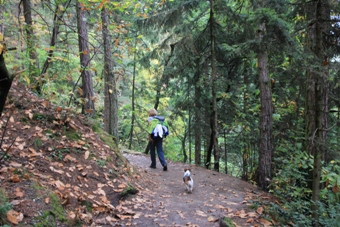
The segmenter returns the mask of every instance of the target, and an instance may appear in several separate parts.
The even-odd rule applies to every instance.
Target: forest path
[[[145,184],[145,190],[140,191],[139,195],[143,202],[135,208],[141,211],[141,215],[132,221],[129,225],[150,227],[155,226],[191,226],[208,227],[219,226],[219,219],[225,216],[230,217],[237,226],[262,226],[258,214],[249,208],[251,204],[252,199],[260,197],[261,192],[253,185],[236,178],[200,167],[195,166],[191,166],[187,164],[168,161],[168,172],[163,170],[158,160],[156,169],[149,168],[150,162],[150,157],[144,154],[127,151],[122,150],[123,154],[129,161],[134,166],[143,174],[143,180]],[[193,193],[187,193],[182,179],[185,167],[189,167],[192,173],[194,182],[194,188]],[[133,198],[131,202],[136,202]]]

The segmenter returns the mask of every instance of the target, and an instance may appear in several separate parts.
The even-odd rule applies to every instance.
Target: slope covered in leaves
[[[72,226],[78,224],[90,225],[93,223],[110,225],[122,219],[129,213],[128,209],[120,205],[122,198],[129,193],[135,193],[143,187],[137,183],[140,177],[117,149],[106,145],[111,142],[109,137],[102,133],[100,138],[86,122],[86,118],[59,107],[52,106],[49,101],[38,98],[23,86],[14,83],[10,92],[4,115],[0,119],[1,133],[2,137],[1,142],[0,183],[1,187],[0,195],[6,204],[10,203],[11,210],[5,209],[5,205],[0,205],[5,211],[1,213],[0,225],[7,224],[20,224],[26,226]],[[107,140],[107,144],[102,141]]]

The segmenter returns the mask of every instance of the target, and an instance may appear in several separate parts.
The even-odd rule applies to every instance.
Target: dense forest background
[[[340,76],[340,5],[338,0],[276,0],[239,1],[217,0],[204,1],[190,0],[153,1],[145,0],[118,1],[100,0],[35,0],[1,1],[0,9],[1,92],[0,96],[1,112],[12,80],[16,80],[31,88],[36,94],[49,100],[61,108],[69,108],[86,115],[95,126],[104,128],[118,145],[142,152],[147,152],[146,119],[149,108],[155,108],[168,120],[171,135],[165,139],[166,158],[202,166],[253,182],[263,189],[275,194],[280,200],[272,209],[287,223],[291,220],[299,226],[337,226],[340,220],[340,168],[339,164]]]

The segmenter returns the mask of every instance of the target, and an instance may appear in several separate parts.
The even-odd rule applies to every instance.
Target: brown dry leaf
[[[249,212],[247,213],[249,217],[258,217],[258,214],[254,212]]]
[[[65,184],[59,180],[54,181],[53,183],[58,189],[61,188],[65,188]]]
[[[118,185],[118,188],[121,189],[125,189],[126,187],[126,185],[125,184],[122,184]]]
[[[10,203],[14,206],[16,206],[20,204],[26,200],[12,200]]]
[[[183,214],[184,213],[182,213],[179,211],[177,211],[177,212],[182,219],[185,220],[186,219]]]
[[[14,210],[9,210],[7,213],[7,219],[13,224],[17,224],[22,221],[24,216],[23,215],[21,212],[18,212]]]
[[[256,211],[257,213],[262,214],[264,210],[265,209],[261,206],[259,207],[258,207]]]
[[[75,162],[77,162],[76,158],[75,158],[70,155],[66,155],[64,158],[65,163],[66,162],[69,161],[77,163]]]
[[[63,174],[64,174],[64,171],[55,169],[55,168],[51,166],[50,169],[51,171],[56,173]]]
[[[266,227],[268,226],[272,226],[272,223],[271,222],[266,220],[262,218],[258,220],[260,221],[259,222]]]
[[[167,195],[163,195],[160,197],[167,198],[171,198],[173,196]]]
[[[8,168],[6,167],[4,167],[0,169],[0,173],[6,173],[8,170]]]
[[[70,211],[68,212],[68,216],[71,220],[75,220],[76,216],[77,216],[76,213],[72,212],[74,211]]]
[[[25,192],[23,190],[18,187],[18,188],[15,189],[15,193],[16,197],[22,198],[25,194]]]
[[[84,157],[87,161],[88,158],[90,153],[89,151],[86,151]]]
[[[141,218],[139,217],[143,214],[141,212],[137,212],[133,217],[133,219],[136,219]]]
[[[220,209],[225,209],[225,207],[221,206],[223,205],[217,204],[216,203],[215,208]]]
[[[216,222],[220,219],[212,216],[209,216],[207,220],[210,222]]]
[[[253,220],[255,219],[251,218],[247,220],[246,223],[253,223],[255,221]]]
[[[233,212],[233,209],[228,207],[227,209],[226,207],[227,212],[229,213]]]
[[[246,213],[242,213],[238,216],[243,219],[247,218],[247,214]]]
[[[19,176],[17,175],[13,175],[11,179],[11,180],[13,183],[17,183],[20,182]]]
[[[105,191],[100,188],[97,189],[97,190],[93,192],[94,194],[106,196],[106,195]]]
[[[44,200],[44,201],[47,205],[50,201],[50,198],[48,197],[47,196]]]
[[[197,210],[196,209],[196,214],[203,217],[207,217],[207,216],[203,211]]]
[[[11,167],[18,168],[22,167],[22,164],[16,162],[12,162],[9,164]]]

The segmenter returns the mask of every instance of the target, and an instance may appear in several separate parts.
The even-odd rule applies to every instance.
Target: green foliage
[[[104,167],[106,166],[106,160],[100,159],[99,158],[96,162],[97,165],[103,168]]]
[[[222,217],[224,218],[221,218],[220,222],[220,226],[229,227],[235,227],[235,225],[231,218],[227,217]]]
[[[71,151],[69,148],[61,149],[56,149],[52,148],[51,153],[50,151],[49,156],[57,160],[62,161],[66,153],[67,154],[71,153]]]
[[[77,141],[81,139],[82,138],[80,134],[78,134],[80,133],[72,130],[65,130],[65,132],[64,133],[67,138],[72,141]]]
[[[290,152],[290,159],[284,158],[279,160],[275,160],[281,167],[275,178],[274,177],[271,184],[270,191],[283,202],[283,206],[279,206],[275,204],[271,204],[270,213],[278,219],[282,223],[287,223],[291,221],[296,226],[310,226],[313,224],[311,207],[313,206],[313,202],[311,199],[311,191],[309,188],[307,179],[309,179],[308,172],[313,168],[313,158],[304,152],[297,152],[287,148],[287,152]],[[336,226],[340,219],[339,207],[340,195],[338,191],[340,176],[340,169],[338,161],[331,161],[322,171],[322,182],[327,186],[320,190],[320,199],[317,204],[319,216],[318,222],[325,226]]]
[[[34,226],[43,227],[54,227],[58,226],[57,221],[66,223],[68,221],[66,212],[61,204],[59,199],[55,194],[51,193],[49,196],[51,200],[51,206],[52,206],[50,210],[45,210],[41,215],[37,217],[37,222]]]
[[[8,211],[12,209],[12,205],[8,202],[8,198],[6,193],[4,189],[0,188],[0,224],[2,224],[4,223],[6,219],[6,215]]]
[[[280,198],[287,200],[297,200],[310,197],[311,191],[308,187],[308,181],[307,183],[308,176],[308,172],[311,168],[313,161],[311,157],[307,153],[303,152],[288,150],[292,152],[289,159],[285,158],[274,160],[278,163],[280,163],[280,170],[273,179],[271,184],[270,191]]]

